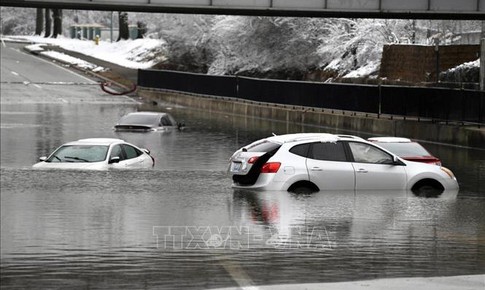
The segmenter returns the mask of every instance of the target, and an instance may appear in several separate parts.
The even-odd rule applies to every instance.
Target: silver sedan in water
[[[185,125],[181,123],[177,123],[175,119],[168,113],[158,112],[132,112],[122,117],[114,127],[115,131],[126,131],[141,132],[158,131],[162,131],[170,129],[182,129]]]
[[[91,138],[70,142],[65,144],[56,149],[49,157],[41,157],[39,162],[33,165],[33,168],[52,169],[90,169],[97,170],[133,168],[150,168],[154,166],[154,159],[147,149],[143,149],[119,139],[109,138]]]

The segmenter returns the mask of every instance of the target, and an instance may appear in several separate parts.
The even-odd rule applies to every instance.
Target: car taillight
[[[250,158],[249,158],[248,162],[249,164],[253,164],[257,161],[259,157],[258,156],[254,156]]]
[[[276,173],[279,169],[281,165],[281,163],[279,162],[268,162],[263,165],[261,169],[261,173]]]

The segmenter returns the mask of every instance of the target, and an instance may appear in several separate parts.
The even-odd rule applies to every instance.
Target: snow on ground
[[[448,70],[452,72],[460,69],[462,70],[467,68],[480,67],[480,58],[476,60],[475,61],[467,62],[453,68],[452,68]]]
[[[24,48],[31,52],[37,53],[63,63],[73,65],[80,68],[90,70],[96,72],[106,70],[102,67],[100,67],[93,64],[85,61],[81,59],[70,56],[56,51],[48,50],[44,49],[45,44],[31,44],[33,45],[28,45]]]
[[[132,69],[147,69],[162,61],[166,60],[167,50],[165,41],[160,39],[151,39],[147,38],[114,42],[100,40],[98,46],[93,40],[85,40],[73,39],[60,36],[57,38],[46,38],[39,36],[4,36],[2,40],[24,41],[33,44],[27,47],[29,50],[49,57],[67,64],[71,64],[78,67],[95,71],[102,71],[104,68],[96,66],[78,58],[74,58],[65,54],[45,49],[45,45],[55,45],[67,50],[73,51]],[[380,60],[367,58],[365,65],[350,71],[344,69],[345,65],[345,61],[341,58],[336,58],[328,64],[325,69],[337,71],[348,71],[341,77],[348,78],[356,78],[371,75],[379,69]],[[453,68],[456,70],[468,67],[480,67],[479,60]]]
[[[60,36],[57,38],[46,38],[38,36],[11,36],[2,38],[4,39],[19,40],[34,43],[41,46],[31,47],[39,52],[42,51],[42,44],[55,45],[67,50],[73,51],[129,68],[138,69],[146,69],[151,67],[164,59],[164,52],[166,43],[162,40],[158,39],[147,39],[125,40],[117,42],[99,41],[99,46],[93,41],[67,38]],[[71,63],[75,65],[85,65],[89,68],[89,64],[80,64],[81,60],[74,58],[70,58],[66,55],[52,51],[48,52],[44,50],[43,54],[47,53],[54,57],[67,63]]]
[[[371,61],[373,62],[370,62],[366,65],[359,68],[343,76],[343,78],[354,78],[365,77],[371,75],[380,69],[380,62],[376,61]]]

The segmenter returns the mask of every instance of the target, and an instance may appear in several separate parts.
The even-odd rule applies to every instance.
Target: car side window
[[[354,161],[360,163],[364,163],[387,164],[393,164],[393,159],[391,155],[371,145],[363,143],[353,142],[348,143],[354,158]]]
[[[302,144],[292,147],[289,151],[292,153],[306,158],[308,155],[309,150],[310,146],[310,144]]]
[[[163,116],[160,121],[160,124],[163,126],[171,126],[173,125],[169,118],[167,116]]]
[[[114,145],[111,151],[110,158],[111,160],[114,157],[119,157],[120,159],[121,160],[119,161],[124,160],[124,156],[122,150],[121,145]]]
[[[127,159],[130,159],[135,158],[141,155],[142,154],[141,151],[140,151],[133,147],[125,144],[123,144],[123,149],[125,152]]]
[[[335,161],[347,161],[347,158],[345,152],[344,146],[342,142],[322,142],[320,143],[314,143],[311,150],[310,158],[318,160]]]

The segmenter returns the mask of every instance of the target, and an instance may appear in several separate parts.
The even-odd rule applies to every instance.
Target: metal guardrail
[[[138,70],[138,85],[142,87],[168,90],[213,96],[228,97],[251,101],[328,109],[376,114],[377,116],[386,115],[406,117],[436,121],[472,123],[482,126],[485,122],[485,91],[458,89],[411,87],[395,86],[343,84],[259,79],[234,76],[217,76],[161,70]]]

